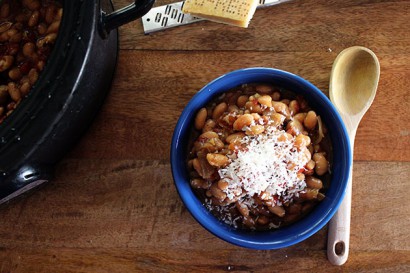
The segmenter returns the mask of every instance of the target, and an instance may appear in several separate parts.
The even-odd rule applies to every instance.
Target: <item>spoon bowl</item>
[[[353,150],[355,137],[360,121],[371,105],[375,97],[380,75],[380,65],[376,56],[370,49],[358,46],[354,46],[343,50],[337,57],[334,62],[330,79],[329,92],[331,101],[339,112],[346,127],[350,141],[353,156]],[[349,250],[350,228],[351,205],[352,185],[352,163],[351,165],[348,184],[345,196],[338,210],[329,223],[328,236],[327,253],[329,261],[335,265],[342,265],[347,261]]]
[[[370,50],[363,47],[355,46],[344,50],[339,54],[334,63],[330,81],[330,93],[331,101],[333,102],[340,112],[346,115],[354,116],[366,112],[372,103],[375,97],[380,73],[380,66],[376,55]]]

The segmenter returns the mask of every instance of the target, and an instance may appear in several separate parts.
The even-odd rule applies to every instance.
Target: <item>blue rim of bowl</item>
[[[346,191],[350,169],[352,165],[352,159],[351,148],[346,128],[341,118],[336,109],[324,93],[311,83],[301,77],[286,71],[273,68],[257,67],[236,70],[225,74],[217,78],[210,82],[194,95],[182,112],[177,123],[172,137],[170,157],[172,173],[175,185],[178,193],[185,206],[198,223],[211,233],[223,240],[238,246],[254,249],[262,250],[277,249],[287,247],[298,243],[306,239],[314,234],[326,225],[336,212],[342,201]],[[344,188],[330,201],[331,205],[329,209],[322,213],[317,222],[311,223],[307,229],[300,223],[308,221],[309,217],[300,220],[296,223],[273,231],[254,232],[250,231],[237,230],[219,221],[207,210],[195,195],[191,188],[188,180],[184,184],[176,182],[182,180],[184,176],[173,162],[178,162],[177,150],[180,146],[181,130],[192,116],[193,110],[199,110],[192,105],[202,96],[207,96],[206,100],[202,101],[201,104],[205,105],[216,96],[228,90],[229,88],[214,93],[211,87],[225,78],[239,76],[245,73],[250,74],[274,74],[279,77],[284,78],[289,78],[311,90],[317,98],[322,101],[322,106],[328,107],[326,112],[330,113],[339,125],[340,140],[346,157],[342,157],[343,172],[338,180],[341,184],[337,186]],[[282,240],[266,241],[262,238],[278,235],[285,232],[300,231],[291,236],[287,236]],[[244,239],[242,235],[246,236],[251,233],[256,236],[259,240]],[[202,95],[207,92],[211,92],[211,95]],[[212,221],[208,222],[209,217],[214,217]],[[189,122],[188,127],[192,127],[192,122]],[[323,205],[320,202],[318,206]]]

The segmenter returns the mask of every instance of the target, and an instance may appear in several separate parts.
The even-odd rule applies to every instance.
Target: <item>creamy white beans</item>
[[[326,129],[320,118],[303,97],[298,96],[269,84],[259,84],[255,83],[240,86],[228,91],[197,112],[193,125],[194,129],[188,161],[191,185],[205,206],[222,221],[237,228],[264,230],[277,228],[299,220],[305,215],[319,202],[325,198],[325,191],[330,180],[330,172],[331,146],[326,133]]]

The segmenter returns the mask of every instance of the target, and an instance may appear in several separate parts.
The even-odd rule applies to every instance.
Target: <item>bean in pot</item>
[[[0,123],[13,112],[18,105],[28,94],[37,81],[50,55],[56,40],[62,17],[63,10],[60,2],[53,0],[3,0],[0,6],[0,108],[3,109],[0,113]]]

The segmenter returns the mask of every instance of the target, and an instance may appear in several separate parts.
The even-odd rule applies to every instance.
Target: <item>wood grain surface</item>
[[[94,123],[78,144],[56,167],[56,178],[44,187],[0,207],[0,272],[277,272],[410,272],[410,103],[410,1],[366,0],[327,1],[323,0],[295,0],[285,4],[257,10],[248,30],[210,22],[202,22],[144,36],[140,19],[120,28],[120,47],[118,68],[109,96]],[[326,227],[308,239],[294,246],[274,251],[255,251],[234,246],[215,237],[200,226],[184,207],[174,187],[169,162],[170,142],[174,127],[183,108],[197,91],[212,79],[234,69],[257,66],[275,67],[295,73],[309,80],[327,94],[330,69],[334,59],[341,50],[354,44],[371,48],[380,59],[381,75],[378,92],[373,105],[362,121],[356,137],[354,160],[351,240],[349,261],[342,267],[332,266],[326,259]],[[132,1],[114,0],[116,8],[124,7]],[[158,1],[155,5],[164,5],[174,0]]]

